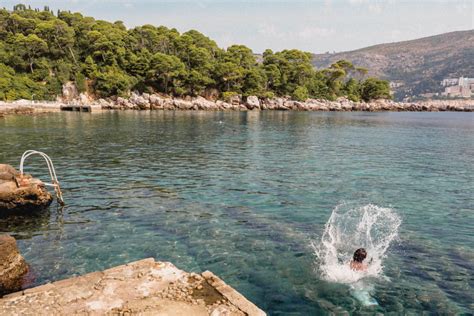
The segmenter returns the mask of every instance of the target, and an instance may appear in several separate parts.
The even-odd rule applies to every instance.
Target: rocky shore
[[[18,115],[32,115],[40,113],[55,112],[60,111],[60,107],[61,103],[55,102],[44,102],[24,100],[20,100],[12,102],[4,102],[0,101],[0,118],[9,115],[17,114]]]
[[[130,110],[196,110],[219,111],[230,110],[237,111],[260,110],[281,110],[304,111],[367,111],[371,112],[382,111],[455,111],[470,112],[474,111],[474,100],[455,100],[443,101],[439,100],[414,103],[409,103],[397,102],[389,100],[377,100],[369,103],[363,102],[354,102],[344,98],[340,98],[335,101],[313,99],[309,99],[304,102],[297,101],[285,98],[261,99],[254,96],[250,96],[244,99],[238,96],[234,97],[227,101],[218,100],[214,101],[208,100],[202,97],[190,98],[172,98],[156,94],[137,94],[133,93],[129,98],[99,99],[97,102],[103,109]]]
[[[449,111],[460,112],[474,112],[474,100],[469,99],[461,100],[436,100],[417,102],[398,102],[382,99],[369,102],[354,102],[345,98],[340,98],[334,101],[318,99],[309,99],[305,101],[297,101],[286,98],[259,98],[255,96],[244,98],[236,96],[227,101],[219,100],[214,101],[199,97],[175,98],[158,94],[141,94],[132,93],[129,98],[117,97],[96,100],[83,95],[76,99],[67,99],[56,102],[34,102],[23,100],[11,103],[0,102],[0,117],[10,114],[31,114],[43,112],[59,111],[62,105],[78,105],[91,106],[94,112],[98,110],[169,110],[173,111],[188,110],[217,111],[246,111],[257,110],[304,111],[358,111],[373,112],[388,111],[433,112]]]

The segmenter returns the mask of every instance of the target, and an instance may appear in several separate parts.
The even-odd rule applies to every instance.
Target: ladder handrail
[[[54,188],[58,202],[62,205],[64,205],[64,202],[58,179],[55,171],[53,163],[50,157],[44,153],[34,150],[28,150],[23,153],[23,154],[21,158],[20,165],[20,173],[23,177],[24,173],[24,168],[23,168],[25,160],[30,156],[36,154],[42,156],[45,160],[47,164],[49,173],[52,180],[52,183],[44,183],[45,185],[54,187]]]

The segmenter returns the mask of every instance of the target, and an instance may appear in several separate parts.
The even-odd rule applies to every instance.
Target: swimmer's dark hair
[[[365,249],[364,248],[360,248],[356,250],[353,256],[353,261],[362,263],[365,258],[367,257],[367,253]]]

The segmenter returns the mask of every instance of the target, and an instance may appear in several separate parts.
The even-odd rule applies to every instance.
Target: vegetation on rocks
[[[219,48],[215,42],[197,31],[191,30],[184,33],[162,26],[142,25],[128,30],[121,21],[112,23],[65,11],[52,12],[47,6],[42,10],[30,8],[20,4],[15,6],[12,11],[0,8],[0,100],[31,99],[53,99],[60,95],[62,85],[69,81],[74,81],[80,92],[87,92],[98,97],[125,96],[132,91],[143,93],[159,92],[175,96],[198,96],[228,98],[234,95],[266,97],[289,96],[297,100],[314,98],[334,100],[342,96],[356,101],[390,97],[388,83],[374,78],[365,78],[367,71],[343,60],[335,62],[328,69],[315,69],[311,63],[312,54],[294,49],[277,52],[266,50],[260,62],[250,48],[242,45],[233,45],[225,49]]]

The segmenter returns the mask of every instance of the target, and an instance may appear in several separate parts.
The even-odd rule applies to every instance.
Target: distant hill
[[[326,67],[338,60],[343,59],[349,60],[358,66],[369,68],[369,74],[394,82],[398,82],[400,86],[395,88],[395,99],[401,99],[407,96],[415,96],[424,93],[443,91],[440,82],[443,78],[454,77],[474,77],[474,30],[447,33],[414,40],[378,45],[347,52],[328,54],[315,54],[312,63],[317,67]]]

